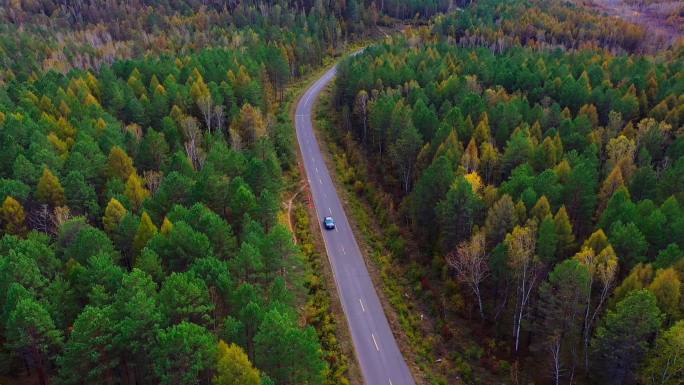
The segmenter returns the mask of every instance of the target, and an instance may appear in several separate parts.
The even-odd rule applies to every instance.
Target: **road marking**
[[[346,256],[346,252],[344,246],[341,246],[341,249],[344,255],[345,254]]]
[[[317,167],[315,167],[316,174],[317,173],[319,172]]]
[[[359,302],[361,306],[363,312],[365,312],[365,308],[361,299],[362,298],[359,298]]]
[[[393,385],[390,377],[388,380],[389,381],[389,385]]]
[[[332,216],[332,211],[330,207],[329,206],[329,211]]]
[[[338,231],[338,229],[336,225],[335,230],[337,233]]]
[[[373,342],[377,351],[381,351],[380,350],[379,348],[376,340],[374,334],[371,334]]]
[[[319,182],[322,186],[322,181],[320,177],[319,180]]]

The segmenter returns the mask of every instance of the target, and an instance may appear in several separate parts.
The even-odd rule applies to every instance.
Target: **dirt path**
[[[296,245],[297,239],[294,235],[295,233],[292,218],[292,213],[293,203],[299,194],[305,189],[306,185],[303,180],[302,182],[301,180],[299,188],[287,201],[282,202],[283,208],[287,210],[287,223],[289,231],[293,234],[293,238]]]

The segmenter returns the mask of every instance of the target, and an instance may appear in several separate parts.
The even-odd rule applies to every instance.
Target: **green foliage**
[[[152,351],[152,357],[155,373],[160,379],[159,383],[165,385],[190,385],[202,381],[208,382],[217,358],[217,342],[215,337],[206,329],[201,326],[188,322],[181,323],[159,331],[156,345]]]
[[[114,347],[113,340],[114,336],[113,313],[111,308],[100,308],[87,306],[79,315],[75,321],[70,335],[64,346],[63,352],[58,359],[60,383],[69,384],[80,384],[83,380],[96,381],[107,376],[118,364],[117,358],[114,354]]]
[[[393,233],[382,217],[396,215],[399,223],[408,225],[401,232],[418,250],[410,258],[426,272],[411,278],[413,285],[426,293],[424,297],[439,295],[441,305],[431,310],[444,334],[467,328],[476,304],[459,297],[461,275],[443,267],[458,253],[457,246],[477,231],[486,234],[486,262],[480,287],[487,323],[482,327],[499,342],[512,340],[507,322],[513,319],[515,334],[522,328],[522,344],[533,348],[522,353],[515,374],[524,382],[538,381],[538,369],[554,368],[555,383],[563,383],[567,373],[591,375],[608,358],[591,358],[589,342],[597,326],[611,316],[604,313],[638,289],[651,290],[669,325],[682,317],[675,310],[679,289],[684,232],[682,201],[682,174],[681,87],[682,63],[679,46],[656,51],[641,27],[587,10],[586,6],[557,1],[481,1],[469,3],[463,10],[437,17],[432,24],[367,48],[339,65],[328,113],[335,113],[339,127],[329,128],[346,154],[335,153],[341,182],[355,187],[361,198],[381,196],[379,219],[386,237]],[[563,281],[577,297],[555,301],[573,307],[569,314],[555,318],[525,310],[526,304],[543,304],[555,289],[551,283],[554,267],[570,269],[565,263],[575,253],[587,285]],[[508,267],[504,240],[516,226],[533,229],[536,240],[521,274]],[[419,141],[402,153],[411,157],[397,161],[399,135],[412,127],[420,133]],[[607,379],[630,382],[644,355],[629,353],[627,377],[612,372]],[[415,167],[410,181],[402,181],[407,163]],[[550,348],[557,348],[556,362],[549,362]],[[445,348],[451,351],[463,351],[457,342]],[[500,350],[492,347],[489,356],[496,357]],[[605,353],[618,341],[606,342]],[[484,361],[480,366],[496,366]]]
[[[646,290],[639,290],[631,293],[616,305],[616,311],[608,311],[604,322],[597,329],[592,342],[592,351],[595,357],[595,376],[608,384],[620,384],[633,379],[638,364],[643,356],[649,349],[651,340],[660,327],[663,319],[657,305],[655,296]]]
[[[172,273],[163,283],[160,290],[159,295],[160,310],[167,320],[167,323],[172,325],[184,321],[192,322],[196,324],[203,325],[208,324],[211,319],[210,315],[213,309],[213,306],[210,299],[210,294],[205,282],[198,278],[193,273]]]
[[[255,342],[255,361],[258,366],[263,368],[266,373],[278,383],[287,384],[316,384],[322,382],[326,365],[322,357],[316,334],[312,328],[300,329],[289,316],[274,309],[266,313],[257,333],[254,338]]]
[[[658,384],[665,385],[675,385],[684,381],[684,363],[681,352],[684,351],[684,321],[680,321],[659,336],[655,344],[647,356],[646,363],[639,376],[642,383],[652,385]]]

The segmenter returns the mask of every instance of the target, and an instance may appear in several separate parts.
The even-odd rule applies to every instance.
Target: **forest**
[[[482,367],[504,383],[681,384],[684,380],[684,180],[684,47],[681,43],[655,53],[643,53],[643,28],[614,18],[608,18],[567,2],[524,0],[506,2],[482,0],[457,13],[437,16],[431,25],[410,30],[343,61],[331,95],[343,136],[350,137],[362,151],[370,181],[351,178],[354,191],[364,197],[370,183],[377,183],[390,199],[375,201],[376,216],[396,216],[407,242],[418,245],[419,255],[406,255],[402,246],[394,249],[398,264],[422,266],[414,284],[427,292],[437,285],[446,304],[431,306],[437,322],[434,333],[442,334],[452,349],[450,357],[468,357],[469,366]],[[464,352],[449,330],[465,326],[477,336],[480,346]],[[449,383],[488,383],[462,366],[448,373]]]
[[[0,378],[3,383],[68,384],[348,384],[344,358],[339,356],[334,326],[324,312],[316,275],[281,216],[283,194],[296,170],[294,141],[286,97],[288,85],[322,66],[325,58],[344,51],[346,44],[373,34],[377,25],[392,23],[395,16],[424,18],[445,9],[445,2],[384,1],[379,8],[374,3],[326,1],[80,1],[10,1],[0,9],[0,316]]]

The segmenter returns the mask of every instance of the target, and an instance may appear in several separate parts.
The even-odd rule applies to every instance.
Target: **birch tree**
[[[480,284],[488,277],[489,273],[488,256],[485,251],[485,237],[483,232],[478,232],[472,236],[471,240],[462,242],[455,251],[447,255],[447,263],[456,270],[458,281],[468,286],[471,290],[477,299],[480,316],[484,321],[484,314],[480,288]]]
[[[516,283],[516,300],[513,324],[514,346],[515,353],[519,351],[521,326],[525,317],[532,291],[536,283],[541,265],[538,258],[534,253],[536,242],[535,236],[536,230],[533,225],[523,226],[516,226],[506,237],[505,242],[508,249],[508,266],[512,270]]]

